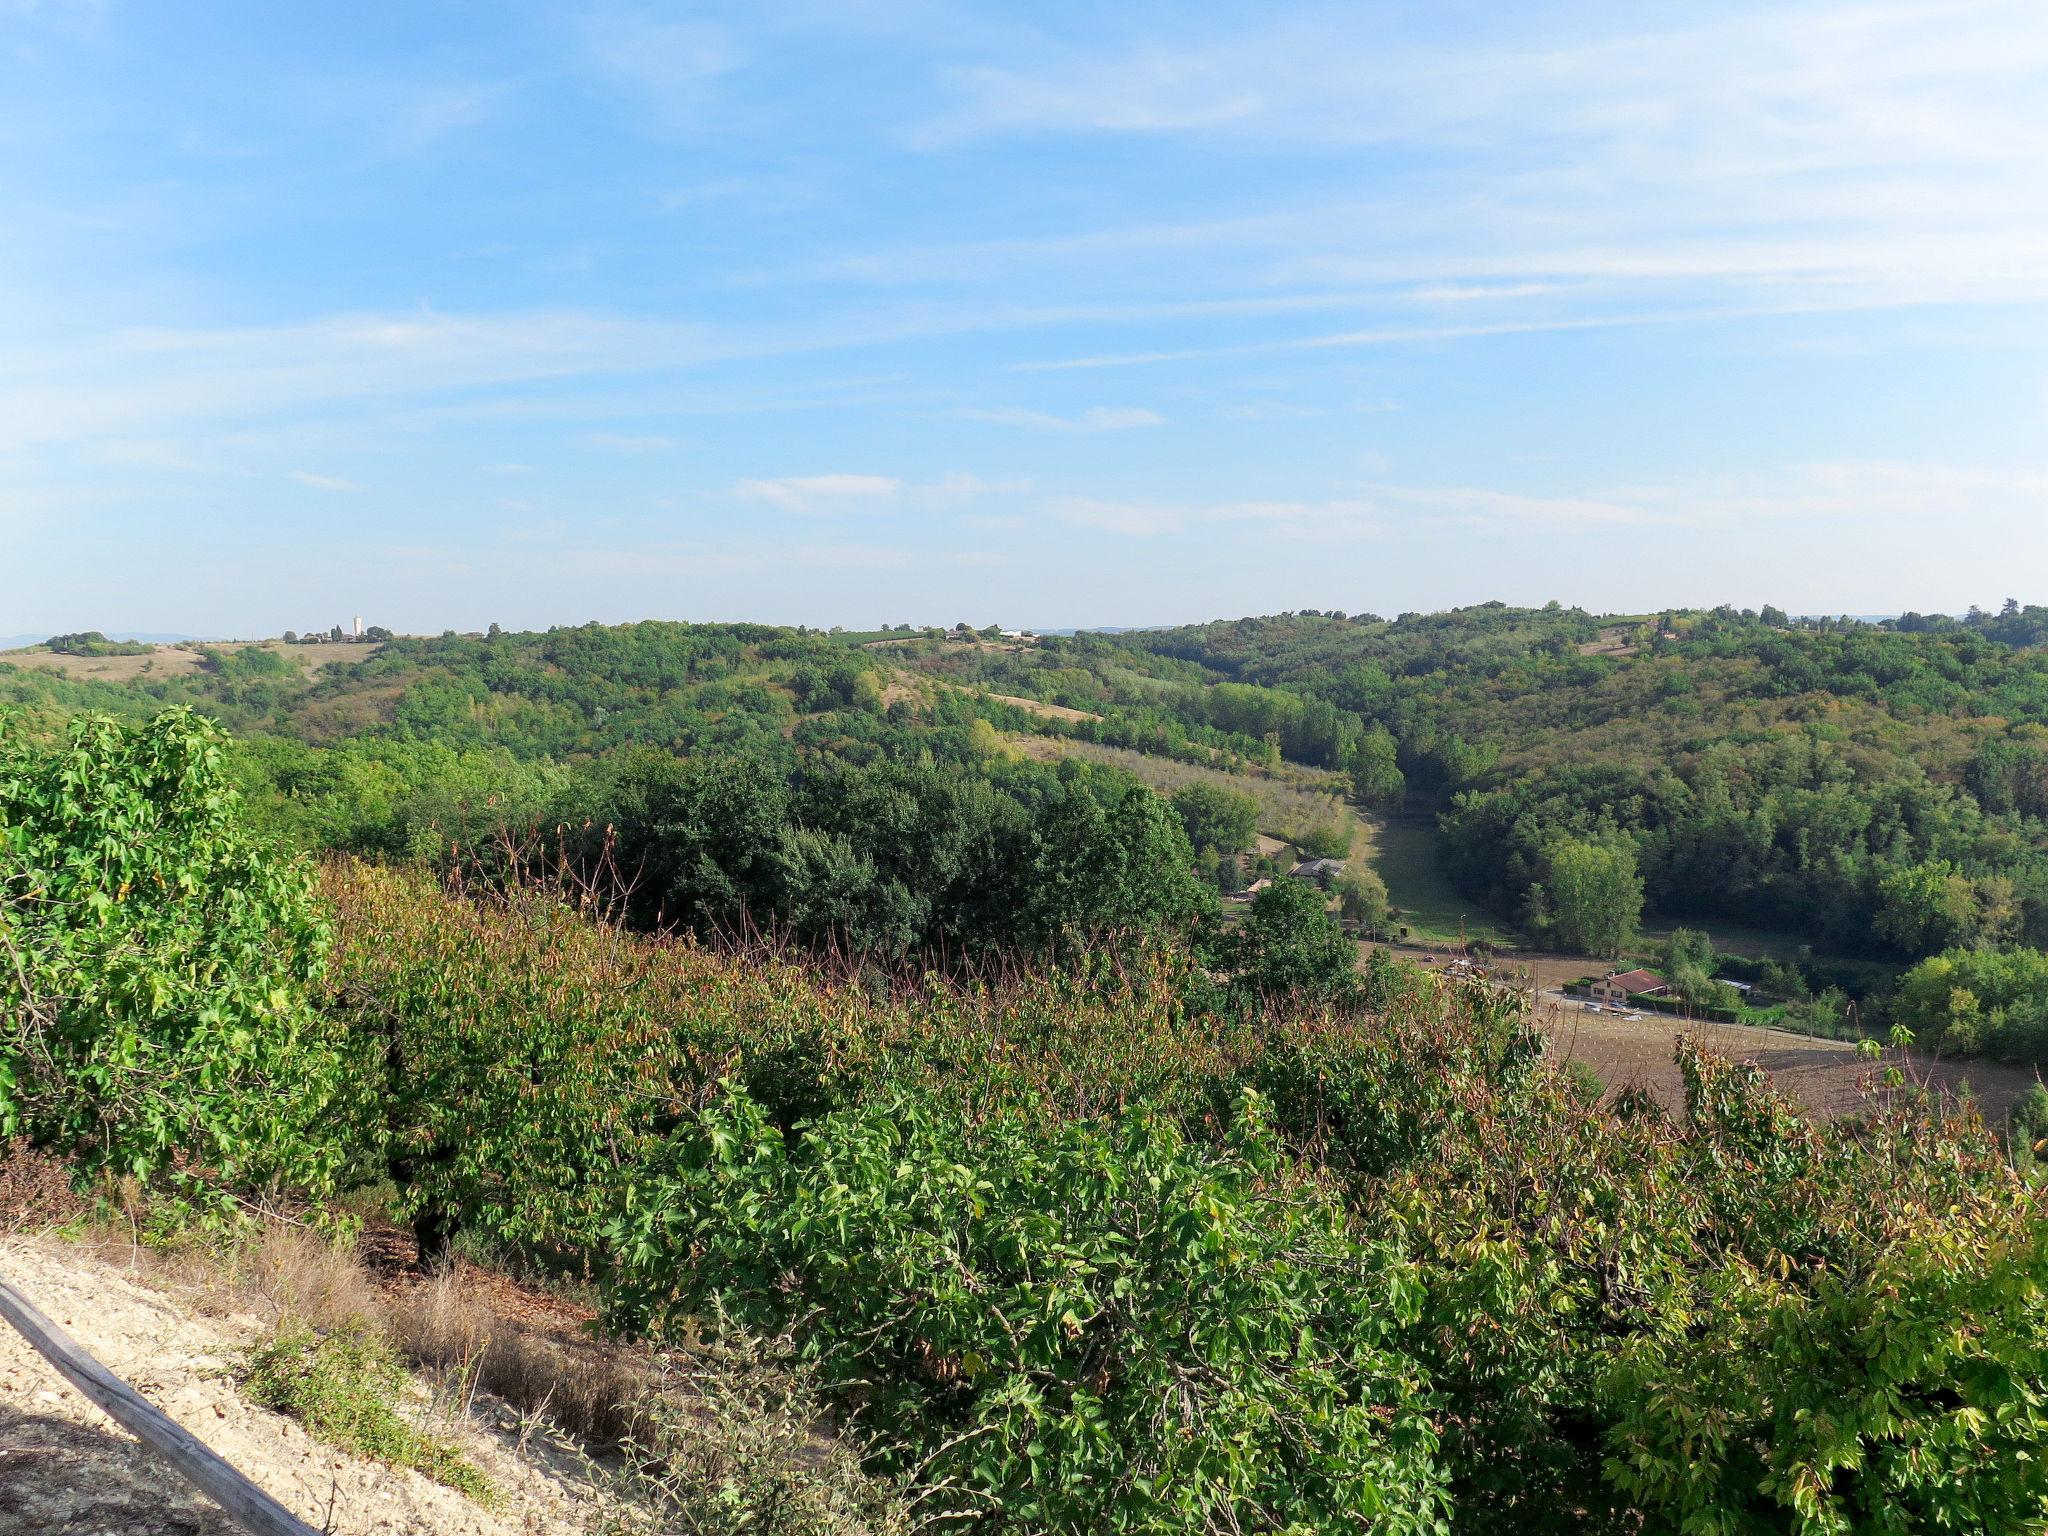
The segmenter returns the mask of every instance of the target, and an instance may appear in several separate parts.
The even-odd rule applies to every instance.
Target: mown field
[[[1520,940],[1514,930],[1455,890],[1441,865],[1434,819],[1425,816],[1368,817],[1362,820],[1370,863],[1386,885],[1391,902],[1402,913],[1399,919],[1417,939],[1449,944],[1463,938],[1512,945]]]

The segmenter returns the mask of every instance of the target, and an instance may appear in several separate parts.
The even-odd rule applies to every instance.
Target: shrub
[[[916,1472],[962,1512],[985,1508],[998,1529],[1039,1532],[1325,1531],[1435,1532],[1445,1510],[1424,1383],[1393,1345],[1421,1298],[1394,1251],[1353,1237],[1340,1202],[1284,1159],[1258,1100],[1247,1100],[1223,1148],[1202,1150],[1153,1112],[1047,1128],[1011,1114],[978,1125],[920,1095],[900,1095],[834,1114],[787,1138],[737,1089],[676,1136],[663,1159],[637,1177],[614,1235],[623,1272],[614,1320],[659,1331],[708,1313],[770,1335],[793,1326],[826,1385],[879,1440],[874,1463],[887,1474]]]
[[[60,749],[0,741],[0,955],[0,1135],[23,1131],[33,1143],[71,1153],[82,1176],[114,1174],[145,1181],[177,1178],[175,1165],[244,1182],[276,1176],[315,1190],[330,1184],[339,1150],[326,1116],[343,1075],[336,1041],[307,1004],[329,939],[306,869],[270,850],[243,829],[217,730],[186,711],[170,711],[135,729],[101,718],[77,719]]]
[[[735,1328],[719,1328],[714,1344],[662,1354],[654,1382],[630,1404],[638,1428],[626,1450],[626,1471],[619,1481],[626,1500],[612,1528],[620,1536],[904,1536],[924,1524],[914,1517],[903,1490],[864,1471],[858,1441],[826,1432],[826,1413],[811,1368],[794,1356],[790,1340],[763,1341]]]

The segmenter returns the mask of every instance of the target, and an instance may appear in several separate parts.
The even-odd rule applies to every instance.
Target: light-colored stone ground
[[[507,1411],[480,1398],[461,1421],[442,1426],[506,1495],[495,1513],[414,1473],[362,1461],[315,1442],[288,1418],[244,1401],[234,1384],[233,1368],[261,1331],[255,1315],[207,1316],[113,1265],[56,1239],[0,1236],[0,1274],[90,1353],[307,1522],[345,1536],[516,1536],[587,1530],[600,1505],[570,1458],[516,1443]],[[243,1536],[235,1526],[66,1382],[9,1327],[0,1322],[0,1532],[15,1536],[62,1532],[79,1536]]]

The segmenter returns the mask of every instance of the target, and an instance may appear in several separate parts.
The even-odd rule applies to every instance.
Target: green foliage
[[[1545,849],[1542,881],[1529,887],[1525,916],[1528,927],[1564,950],[1606,956],[1617,956],[1631,943],[1641,916],[1644,886],[1637,874],[1633,850],[1625,843],[1604,843],[1581,839],[1562,839]]]
[[[1222,960],[1234,986],[1255,995],[1278,997],[1293,995],[1323,999],[1341,995],[1354,985],[1358,949],[1329,915],[1326,896],[1314,883],[1290,877],[1275,881],[1253,899],[1238,926],[1222,941]]]
[[[1394,737],[1384,724],[1374,722],[1361,736],[1346,765],[1352,777],[1354,794],[1364,804],[1383,810],[1398,809],[1405,787],[1405,778],[1398,764],[1398,747]]]
[[[1605,1387],[1617,1413],[1609,1475],[1617,1488],[1666,1515],[1661,1528],[1720,1532],[1781,1529],[1807,1536],[1953,1529],[1987,1532],[2038,1529],[2044,1495],[2037,1461],[2048,1447],[2048,1409],[2040,1390],[2039,1363],[2047,1337],[2039,1303],[2023,1299],[2039,1287],[2044,1261],[2036,1239],[2032,1250],[1964,1253],[1939,1240],[1906,1244],[1865,1271],[1792,1284],[1748,1266],[1734,1266],[1701,1289],[1698,1304],[1715,1318],[1710,1330],[1647,1336],[1627,1351]]]
[[[1625,1091],[1602,1103],[1547,1067],[1514,997],[1378,960],[1338,1000],[1205,1010],[1202,978],[1161,953],[1027,974],[995,987],[923,982],[906,990],[827,984],[801,967],[633,938],[533,894],[456,901],[413,874],[356,868],[332,873],[345,938],[336,956],[337,1006],[366,1039],[390,1163],[408,1207],[601,1278],[622,1321],[672,1334],[725,1305],[745,1331],[790,1338],[817,1368],[836,1415],[873,1440],[872,1469],[1000,1529],[1203,1529],[1192,1510],[1266,1511],[1312,1529],[1342,1528],[1366,1479],[1397,1509],[1443,1511],[1472,1534],[1757,1528],[1819,1533],[1892,1499],[1927,1526],[1992,1535],[2011,1511],[2048,1496],[2048,1458],[2037,1452],[2042,1223],[2032,1197],[1981,1125],[1878,1100],[1862,1120],[1816,1127],[1771,1093],[1760,1073],[1689,1052],[1682,1121]],[[1250,1089],[1262,1110],[1249,1124],[1231,1108]],[[1925,1351],[1886,1355],[1895,1330]]]
[[[930,1478],[997,1529],[1059,1532],[1322,1531],[1352,1526],[1390,1532],[1442,1531],[1444,1510],[1422,1384],[1392,1346],[1419,1299],[1393,1253],[1351,1239],[1340,1205],[1286,1164],[1255,1100],[1243,1109],[1225,1147],[1203,1152],[1154,1114],[1047,1129],[1010,1116],[972,1125],[918,1097],[896,1097],[833,1115],[789,1139],[737,1091],[711,1107],[639,1185],[614,1237],[628,1272],[620,1315],[655,1328],[712,1305],[749,1327],[774,1330],[807,1320],[807,1348],[828,1383],[859,1396],[862,1419],[899,1448],[877,1460]]]
[[[466,1226],[497,1246],[596,1278],[619,1320],[674,1337],[726,1316],[732,1340],[786,1337],[886,1484],[991,1530],[1596,1532],[2006,1532],[2037,1527],[2048,1504],[2048,1256],[2038,1192],[1975,1117],[1881,1086],[1859,1117],[1816,1125],[1771,1091],[1761,1072],[1682,1047],[1683,1117],[1625,1089],[1600,1100],[1545,1060],[1516,997],[1373,957],[1361,973],[1314,887],[1291,879],[1214,936],[1180,816],[1162,797],[1099,769],[743,753],[619,755],[567,779],[639,854],[649,888],[701,915],[747,909],[764,891],[797,934],[1002,936],[1010,969],[826,975],[783,954],[731,952],[600,924],[570,896],[504,879],[464,898],[424,871],[337,863],[324,878],[341,934],[326,973],[305,874],[250,838],[214,734],[176,714],[140,729],[84,721],[65,748],[9,746],[0,772],[10,1108],[29,1129],[107,1169],[237,1184],[272,1177],[318,1198],[342,1182],[394,1187],[428,1254]],[[1612,934],[1675,855],[1623,795],[1587,809],[1537,797],[1508,832],[1548,924]],[[2033,1048],[2043,955],[1958,947],[1914,968],[1900,1022],[1937,1040]],[[1981,938],[1996,925],[2001,875],[1918,845],[1901,820],[1867,859],[1852,795],[1798,797],[1795,834],[1846,815],[1837,874],[1869,903],[1897,870],[1901,912],[1966,880]],[[308,1364],[324,1341],[304,1335],[264,1364],[265,1389],[307,1403],[356,1403],[375,1364]],[[791,1492],[770,1466],[791,1419],[709,1477],[708,1521]],[[1456,814],[1480,827],[1504,807],[1480,746],[1442,737],[1412,761],[1418,782],[1481,781]],[[1272,737],[1329,723],[1247,682],[1222,707]],[[290,776],[326,758],[264,755],[265,815],[299,814]],[[424,757],[350,757],[364,781],[425,792]],[[1331,686],[1360,701],[1398,699],[1401,671],[1356,663]],[[1543,668],[1619,667],[1579,652],[1561,613]],[[1711,973],[1711,945],[1685,932],[1666,958]],[[582,635],[578,665],[649,659]],[[1150,681],[1183,687],[1187,660],[1156,654]],[[1502,611],[1464,640],[1519,632]]]
[[[266,847],[243,827],[217,731],[181,711],[132,729],[90,716],[74,721],[61,748],[8,739],[0,748],[0,1129],[75,1156],[81,1173],[169,1178],[177,1168],[245,1181],[278,1176],[317,1190],[331,1179],[338,1151],[320,1128],[342,1072],[333,1035],[307,1004],[329,939],[306,868]]]
[[[1742,1005],[1742,997],[1739,991],[1714,977],[1720,963],[1710,935],[1700,930],[1677,928],[1663,947],[1661,975],[1670,988],[1672,997],[1689,1009],[1699,1012],[1711,1010],[1732,1012]]]
[[[498,1501],[496,1488],[451,1443],[423,1432],[407,1418],[402,1405],[409,1377],[391,1348],[358,1323],[323,1334],[294,1323],[251,1352],[242,1375],[243,1390],[252,1401],[292,1416],[316,1438],[353,1454],[421,1473],[489,1507]]]
[[[208,647],[201,648],[202,668],[229,683],[263,682],[300,677],[300,669],[294,661],[282,653],[261,645],[246,645],[230,650]]]
[[[1960,944],[1976,932],[1978,920],[1978,898],[1975,886],[1954,864],[1943,859],[1888,870],[1878,881],[1878,908],[1875,919],[1876,929],[1904,954],[1922,954]]]
[[[1368,931],[1377,931],[1385,926],[1389,915],[1389,899],[1386,886],[1375,871],[1359,862],[1354,862],[1336,879],[1334,888],[1339,898],[1341,916],[1348,922],[1355,923]]]
[[[100,631],[86,631],[52,636],[45,643],[49,650],[58,654],[86,657],[103,657],[153,654],[155,648],[144,643],[111,641]]]
[[[1190,843],[1196,851],[1213,850],[1225,853],[1238,853],[1252,848],[1258,828],[1259,801],[1250,794],[1198,781],[1173,792],[1173,807],[1180,815]]]
[[[2048,1064],[2048,953],[2029,949],[1995,950],[1952,949],[1922,961],[1902,977],[1894,1006],[1895,1017],[1929,1047],[1966,1053],[1981,1053],[2008,1060]]]

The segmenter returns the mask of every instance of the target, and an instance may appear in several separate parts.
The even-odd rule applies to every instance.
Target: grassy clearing
[[[1423,817],[1402,816],[1369,823],[1369,859],[1387,887],[1391,903],[1402,910],[1402,919],[1414,937],[1440,942],[1455,942],[1462,930],[1466,938],[1513,944],[1521,937],[1474,902],[1457,893],[1442,868],[1438,852],[1438,833],[1431,819]]]
[[[68,678],[118,684],[196,675],[202,670],[203,659],[197,644],[158,645],[145,655],[76,656],[35,649],[0,653],[0,663],[59,673]],[[331,667],[363,661],[380,649],[378,642],[350,642],[313,645],[285,645],[278,641],[258,642],[222,642],[209,647],[225,654],[254,647],[281,654],[311,677]]]

